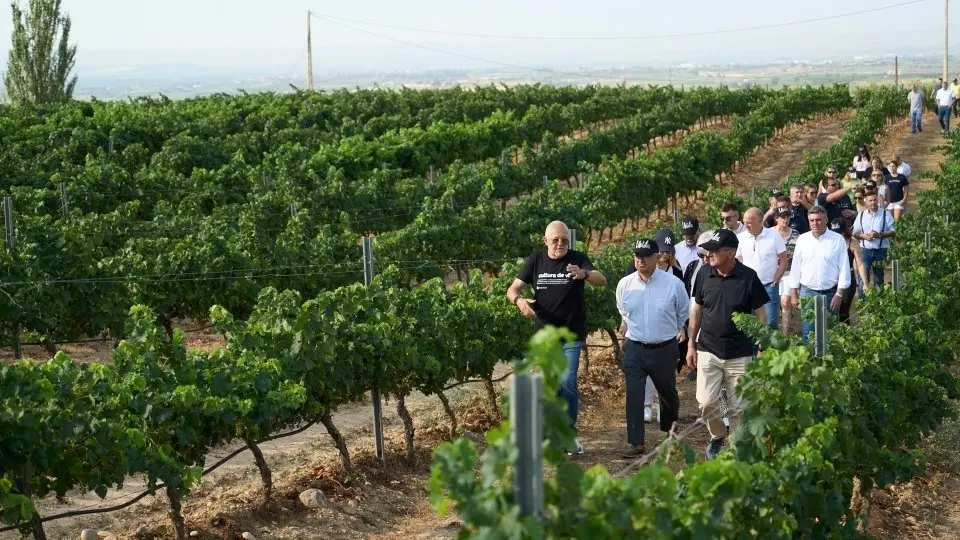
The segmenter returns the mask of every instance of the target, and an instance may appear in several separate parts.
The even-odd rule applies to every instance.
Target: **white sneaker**
[[[576,455],[580,455],[584,453],[584,449],[580,442],[578,437],[575,437],[574,442],[574,449],[571,451],[567,451],[568,456]]]
[[[648,423],[652,422],[652,417],[653,415],[652,410],[652,406],[645,406],[644,409],[644,423]]]
[[[730,427],[730,421],[728,417],[723,417],[722,420],[725,426],[728,428]]]

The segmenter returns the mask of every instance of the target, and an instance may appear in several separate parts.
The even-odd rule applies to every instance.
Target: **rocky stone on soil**
[[[241,538],[244,540],[256,540],[256,537],[251,533],[246,531],[241,534]]]
[[[199,531],[195,530],[194,530],[189,533],[190,538],[191,537],[199,537]]]
[[[111,532],[107,531],[100,531],[96,534],[100,540],[118,540],[117,535]]]
[[[79,535],[80,540],[99,540],[99,535],[98,537],[97,532],[91,529],[85,529],[81,531],[80,536]]]
[[[142,525],[138,528],[136,532],[137,538],[143,539],[147,538],[148,534],[148,531],[147,527]]]
[[[326,497],[321,490],[311,488],[300,493],[299,498],[300,502],[307,508],[321,508],[326,506],[327,502]]]

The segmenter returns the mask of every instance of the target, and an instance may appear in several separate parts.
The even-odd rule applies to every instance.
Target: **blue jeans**
[[[764,287],[770,299],[764,307],[768,321],[768,325],[771,329],[776,330],[778,325],[779,291],[779,284],[772,284],[764,286]]]
[[[939,123],[944,131],[949,131],[950,127],[951,107],[939,106],[937,114]]]
[[[883,285],[884,281],[884,270],[885,260],[887,256],[887,248],[862,248],[863,263],[866,267],[869,278],[869,273],[872,268],[873,276],[873,282],[874,286],[879,287]],[[862,297],[865,287],[858,273],[857,277]]]
[[[801,285],[799,293],[799,298],[812,297],[819,295],[824,297],[828,308],[830,303],[836,292],[836,287],[820,292],[815,291],[805,286]],[[805,344],[809,344],[809,336],[814,330],[814,321],[807,321],[807,313],[813,310],[813,303],[811,302],[807,308],[801,307],[803,317],[802,332],[802,339]],[[835,315],[838,311],[830,310]]]
[[[922,110],[911,110],[910,115],[911,131],[916,132],[922,129]]]
[[[557,394],[564,399],[568,405],[568,414],[570,418],[572,426],[575,426],[578,414],[579,404],[579,396],[577,384],[577,377],[581,352],[583,345],[582,341],[564,343],[563,347],[564,353],[567,358],[567,369],[561,374],[560,387]]]

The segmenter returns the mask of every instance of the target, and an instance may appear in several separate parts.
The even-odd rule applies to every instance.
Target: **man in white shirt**
[[[625,376],[627,437],[630,448],[623,453],[624,458],[635,458],[646,454],[644,438],[644,403],[646,380],[650,376],[659,395],[660,403],[660,430],[668,433],[678,418],[680,402],[676,386],[676,368],[679,357],[678,342],[684,339],[684,329],[689,313],[689,302],[683,282],[673,275],[658,268],[659,247],[653,239],[641,239],[635,244],[634,261],[636,270],[620,280],[616,290],[616,303],[626,328],[626,336],[622,369]]]
[[[791,299],[792,307],[797,308],[800,304],[799,298],[820,295],[829,300],[829,309],[837,314],[845,290],[850,286],[851,274],[847,243],[843,236],[827,229],[828,222],[825,208],[814,206],[809,210],[808,215],[811,231],[799,236],[794,252],[790,277]],[[814,323],[804,316],[803,331],[803,340],[807,342]],[[805,310],[813,309],[811,303]]]
[[[916,133],[922,130],[922,120],[924,105],[924,94],[922,90],[919,90],[917,85],[913,83],[911,91],[908,94],[908,101],[910,105],[910,116],[911,132]]]
[[[763,213],[759,208],[749,208],[744,215],[745,231],[737,235],[739,244],[736,254],[736,258],[756,272],[770,299],[765,307],[768,324],[773,329],[777,328],[779,297],[779,283],[785,271],[788,257],[785,243],[779,233],[762,225]]]
[[[675,257],[681,269],[685,270],[690,263],[699,260],[699,256],[697,250],[697,244],[699,229],[699,221],[694,217],[684,217],[681,222],[681,232],[683,236],[684,242],[675,246]]]
[[[942,134],[948,134],[950,127],[950,121],[951,111],[957,97],[946,81],[942,81],[940,89],[936,91],[935,98],[936,104],[938,108],[937,112],[938,120],[942,129]]]
[[[890,243],[890,239],[896,235],[894,219],[890,212],[879,207],[877,192],[870,190],[865,192],[864,200],[865,210],[861,211],[854,220],[852,235],[855,239],[860,240],[861,252],[864,266],[873,270],[873,286],[878,287],[884,284],[884,265]],[[860,283],[861,295],[868,284]]]
[[[723,227],[731,231],[736,235],[742,233],[746,228],[740,220],[740,213],[736,204],[732,203],[725,203],[721,209],[721,216],[723,224]]]

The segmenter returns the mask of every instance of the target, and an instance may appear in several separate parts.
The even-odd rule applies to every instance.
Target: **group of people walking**
[[[960,97],[960,83],[955,77],[950,84],[942,76],[930,91],[934,102],[934,110],[941,128],[941,134],[949,134],[951,117],[956,117],[960,112],[958,105],[958,97]],[[913,84],[907,98],[910,105],[910,117],[911,133],[922,132],[922,118],[925,107],[925,95],[924,90],[919,88],[917,84]]]
[[[857,291],[883,284],[885,259],[900,214],[906,210],[909,166],[895,157],[885,165],[862,147],[847,177],[840,177],[838,167],[828,167],[818,185],[792,185],[788,195],[772,189],[769,209],[749,208],[742,213],[733,202],[721,207],[722,228],[700,232],[699,221],[693,216],[680,220],[682,241],[676,243],[674,231],[666,228],[633,244],[633,263],[616,284],[616,305],[622,319],[620,330],[624,337],[622,369],[625,378],[627,444],[622,457],[639,457],[645,453],[645,423],[651,422],[654,389],[659,398],[656,417],[661,431],[668,432],[679,417],[680,402],[675,379],[686,364],[690,380],[696,380],[696,398],[711,438],[705,453],[709,459],[721,451],[744,406],[737,392],[737,383],[759,351],[757,345],[733,324],[733,313],[752,314],[773,329],[790,332],[793,311],[813,307],[799,299],[823,295],[831,311],[847,324]],[[594,267],[587,254],[570,249],[570,231],[562,221],[551,222],[543,235],[546,249],[532,253],[507,291],[507,298],[539,328],[549,324],[570,329],[578,337],[563,346],[569,363],[561,379],[560,395],[566,400],[571,424],[576,425],[579,407],[577,381],[580,353],[586,338],[585,285],[606,286],[608,277]],[[808,342],[813,323],[802,323],[802,338]],[[528,285],[535,289],[532,302],[521,295]],[[568,453],[584,452],[578,438]]]

